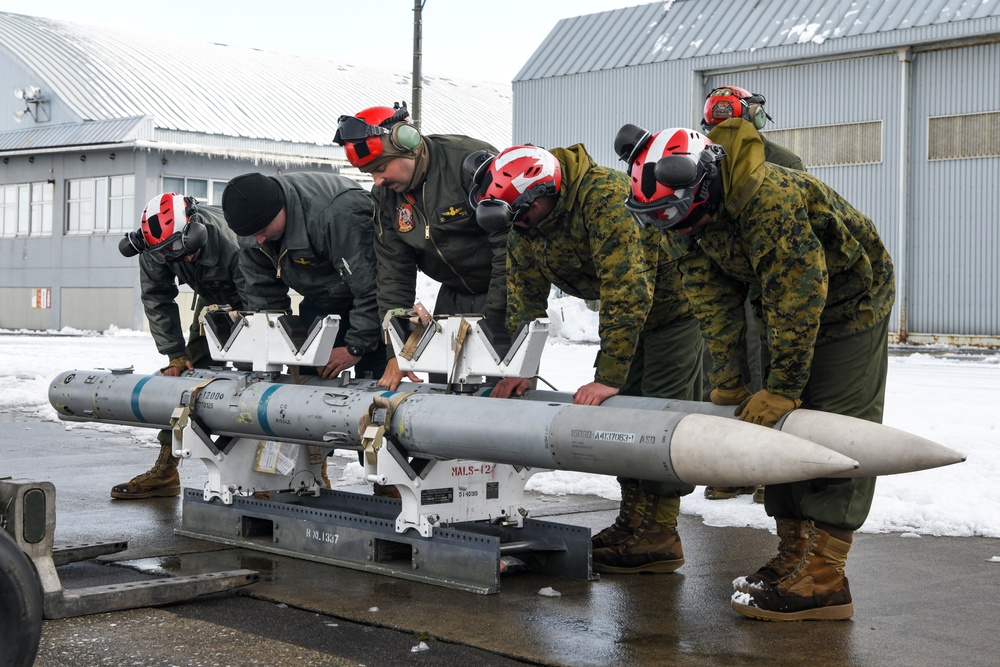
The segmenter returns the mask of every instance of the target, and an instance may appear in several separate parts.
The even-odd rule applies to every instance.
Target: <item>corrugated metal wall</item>
[[[910,271],[909,331],[929,334],[1000,335],[1000,156],[928,161],[928,134],[931,117],[1000,111],[1000,87],[996,86],[1000,45],[993,44],[923,53],[914,62],[911,168],[911,229],[909,241]]]

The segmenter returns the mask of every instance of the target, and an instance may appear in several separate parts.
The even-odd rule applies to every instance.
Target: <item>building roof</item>
[[[209,135],[216,143],[222,138],[231,138],[230,144],[247,149],[274,147],[274,142],[298,145],[307,153],[310,147],[331,147],[339,115],[355,113],[366,107],[411,99],[411,74],[247,48],[172,38],[167,49],[162,37],[0,12],[0,56],[20,61],[40,80],[27,82],[40,87],[54,109],[63,104],[74,120],[87,128],[58,128],[55,122],[37,126],[49,141],[91,129],[86,123],[145,117],[151,119],[155,140],[175,141],[194,135]],[[510,84],[459,80],[424,75],[422,79],[422,132],[468,134],[502,147],[511,143],[512,99]],[[21,141],[30,139],[31,131],[14,132]],[[104,127],[105,132],[120,130],[130,134],[124,126]],[[336,146],[321,151],[328,155],[343,150]]]
[[[562,20],[553,29],[516,76],[514,82],[634,66],[666,61],[735,53],[754,59],[785,56],[779,48],[797,46],[796,57],[820,56],[833,51],[912,44],[1000,32],[1000,0],[669,0]]]

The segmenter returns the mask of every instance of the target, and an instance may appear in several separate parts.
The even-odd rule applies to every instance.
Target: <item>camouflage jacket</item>
[[[581,143],[571,147],[552,149],[562,168],[562,183],[556,208],[531,231],[512,231],[508,237],[507,258],[508,327],[512,332],[520,322],[546,316],[548,298],[552,284],[571,296],[600,301],[600,348],[594,380],[615,388],[624,385],[641,330],[654,328],[692,315],[681,288],[680,273],[661,256],[661,233],[653,228],[641,229],[623,206],[630,187],[628,175],[596,164]]]
[[[210,206],[200,206],[197,220],[205,224],[208,234],[206,244],[194,263],[179,261],[158,264],[142,252],[139,257],[141,300],[157,350],[171,359],[183,356],[186,345],[176,298],[179,293],[178,284],[187,284],[204,304],[227,304],[236,309],[244,309],[245,283],[238,264],[239,254],[237,239],[224,220],[221,208]],[[194,322],[191,330],[196,330],[200,323]]]
[[[289,288],[294,289],[325,314],[349,312],[348,322],[341,322],[341,330],[347,327],[345,342],[371,352],[381,343],[381,328],[377,313],[375,262],[372,225],[373,205],[369,194],[357,184],[342,176],[325,173],[291,173],[275,177],[285,196],[286,228],[280,240],[259,245],[253,236],[240,237],[240,265],[247,280],[247,307],[252,310],[290,310]]]
[[[477,224],[468,201],[469,183],[464,182],[462,163],[467,155],[478,150],[498,151],[487,143],[461,135],[431,135],[424,137],[430,162],[425,180],[409,197],[386,188],[375,188],[372,193],[376,203],[375,230],[375,248],[378,264],[378,301],[380,318],[393,308],[410,308],[414,305],[417,270],[460,293],[472,295],[487,294],[487,317],[502,319],[506,302],[505,267],[506,232],[490,234]]]
[[[735,119],[721,123],[708,136],[726,150],[727,156],[721,163],[725,202],[696,242],[668,233],[671,255],[680,259],[686,291],[706,337],[715,365],[710,377],[714,387],[737,387],[746,370],[746,352],[742,342],[745,323],[743,300],[749,295],[757,319],[765,324],[765,340],[773,360],[765,385],[770,392],[797,399],[809,378],[814,346],[871,329],[890,313],[895,293],[893,264],[872,222],[823,182],[807,173],[765,163],[762,139],[745,120]]]

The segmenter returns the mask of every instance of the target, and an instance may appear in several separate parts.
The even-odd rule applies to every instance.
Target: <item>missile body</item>
[[[859,462],[859,468],[823,476],[837,478],[851,478],[906,473],[964,462],[966,457],[959,452],[922,437],[895,428],[856,418],[815,410],[797,409],[790,412],[773,427],[783,433],[794,435],[840,453]],[[733,406],[720,406],[713,403],[617,395],[605,400],[601,407],[677,412],[685,414],[701,414],[737,420]],[[533,390],[525,392],[521,400],[572,403],[572,393]]]
[[[618,407],[579,406],[559,401],[502,400],[435,393],[433,387],[414,385],[415,392],[383,392],[370,380],[324,381],[315,377],[299,385],[286,376],[259,382],[248,374],[230,371],[196,371],[177,377],[147,376],[118,372],[80,370],[61,373],[50,384],[49,399],[61,419],[168,428],[174,411],[198,384],[202,384],[189,416],[212,434],[274,440],[343,449],[363,450],[359,425],[378,395],[389,399],[394,406],[385,417],[385,431],[409,456],[434,459],[462,459],[545,469],[561,469],[650,480],[731,486],[788,482],[835,475],[856,467],[856,461],[793,435],[712,415]]]

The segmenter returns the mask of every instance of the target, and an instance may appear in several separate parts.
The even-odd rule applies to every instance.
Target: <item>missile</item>
[[[965,455],[933,441],[898,429],[862,419],[820,411],[799,408],[790,412],[775,425],[774,429],[815,443],[859,462],[858,468],[823,476],[837,478],[854,478],[906,473],[965,462]],[[604,401],[601,407],[677,412],[684,414],[701,414],[738,420],[733,406],[721,406],[703,402],[616,395]],[[537,390],[525,391],[520,400],[565,403],[572,403],[572,393]]]
[[[50,384],[49,401],[63,420],[113,423],[167,429],[175,412],[197,386],[198,390],[189,418],[213,435],[256,438],[343,449],[363,450],[359,425],[379,395],[393,405],[385,417],[385,433],[399,444],[408,456],[438,460],[463,459],[534,468],[568,470],[650,480],[724,486],[782,483],[836,475],[856,468],[855,460],[793,435],[714,415],[617,407],[578,406],[564,401],[518,401],[435,393],[433,387],[411,392],[387,392],[376,387],[373,380],[292,382],[286,375],[265,380],[247,373],[198,371],[174,377],[115,371],[77,370],[62,372]]]

